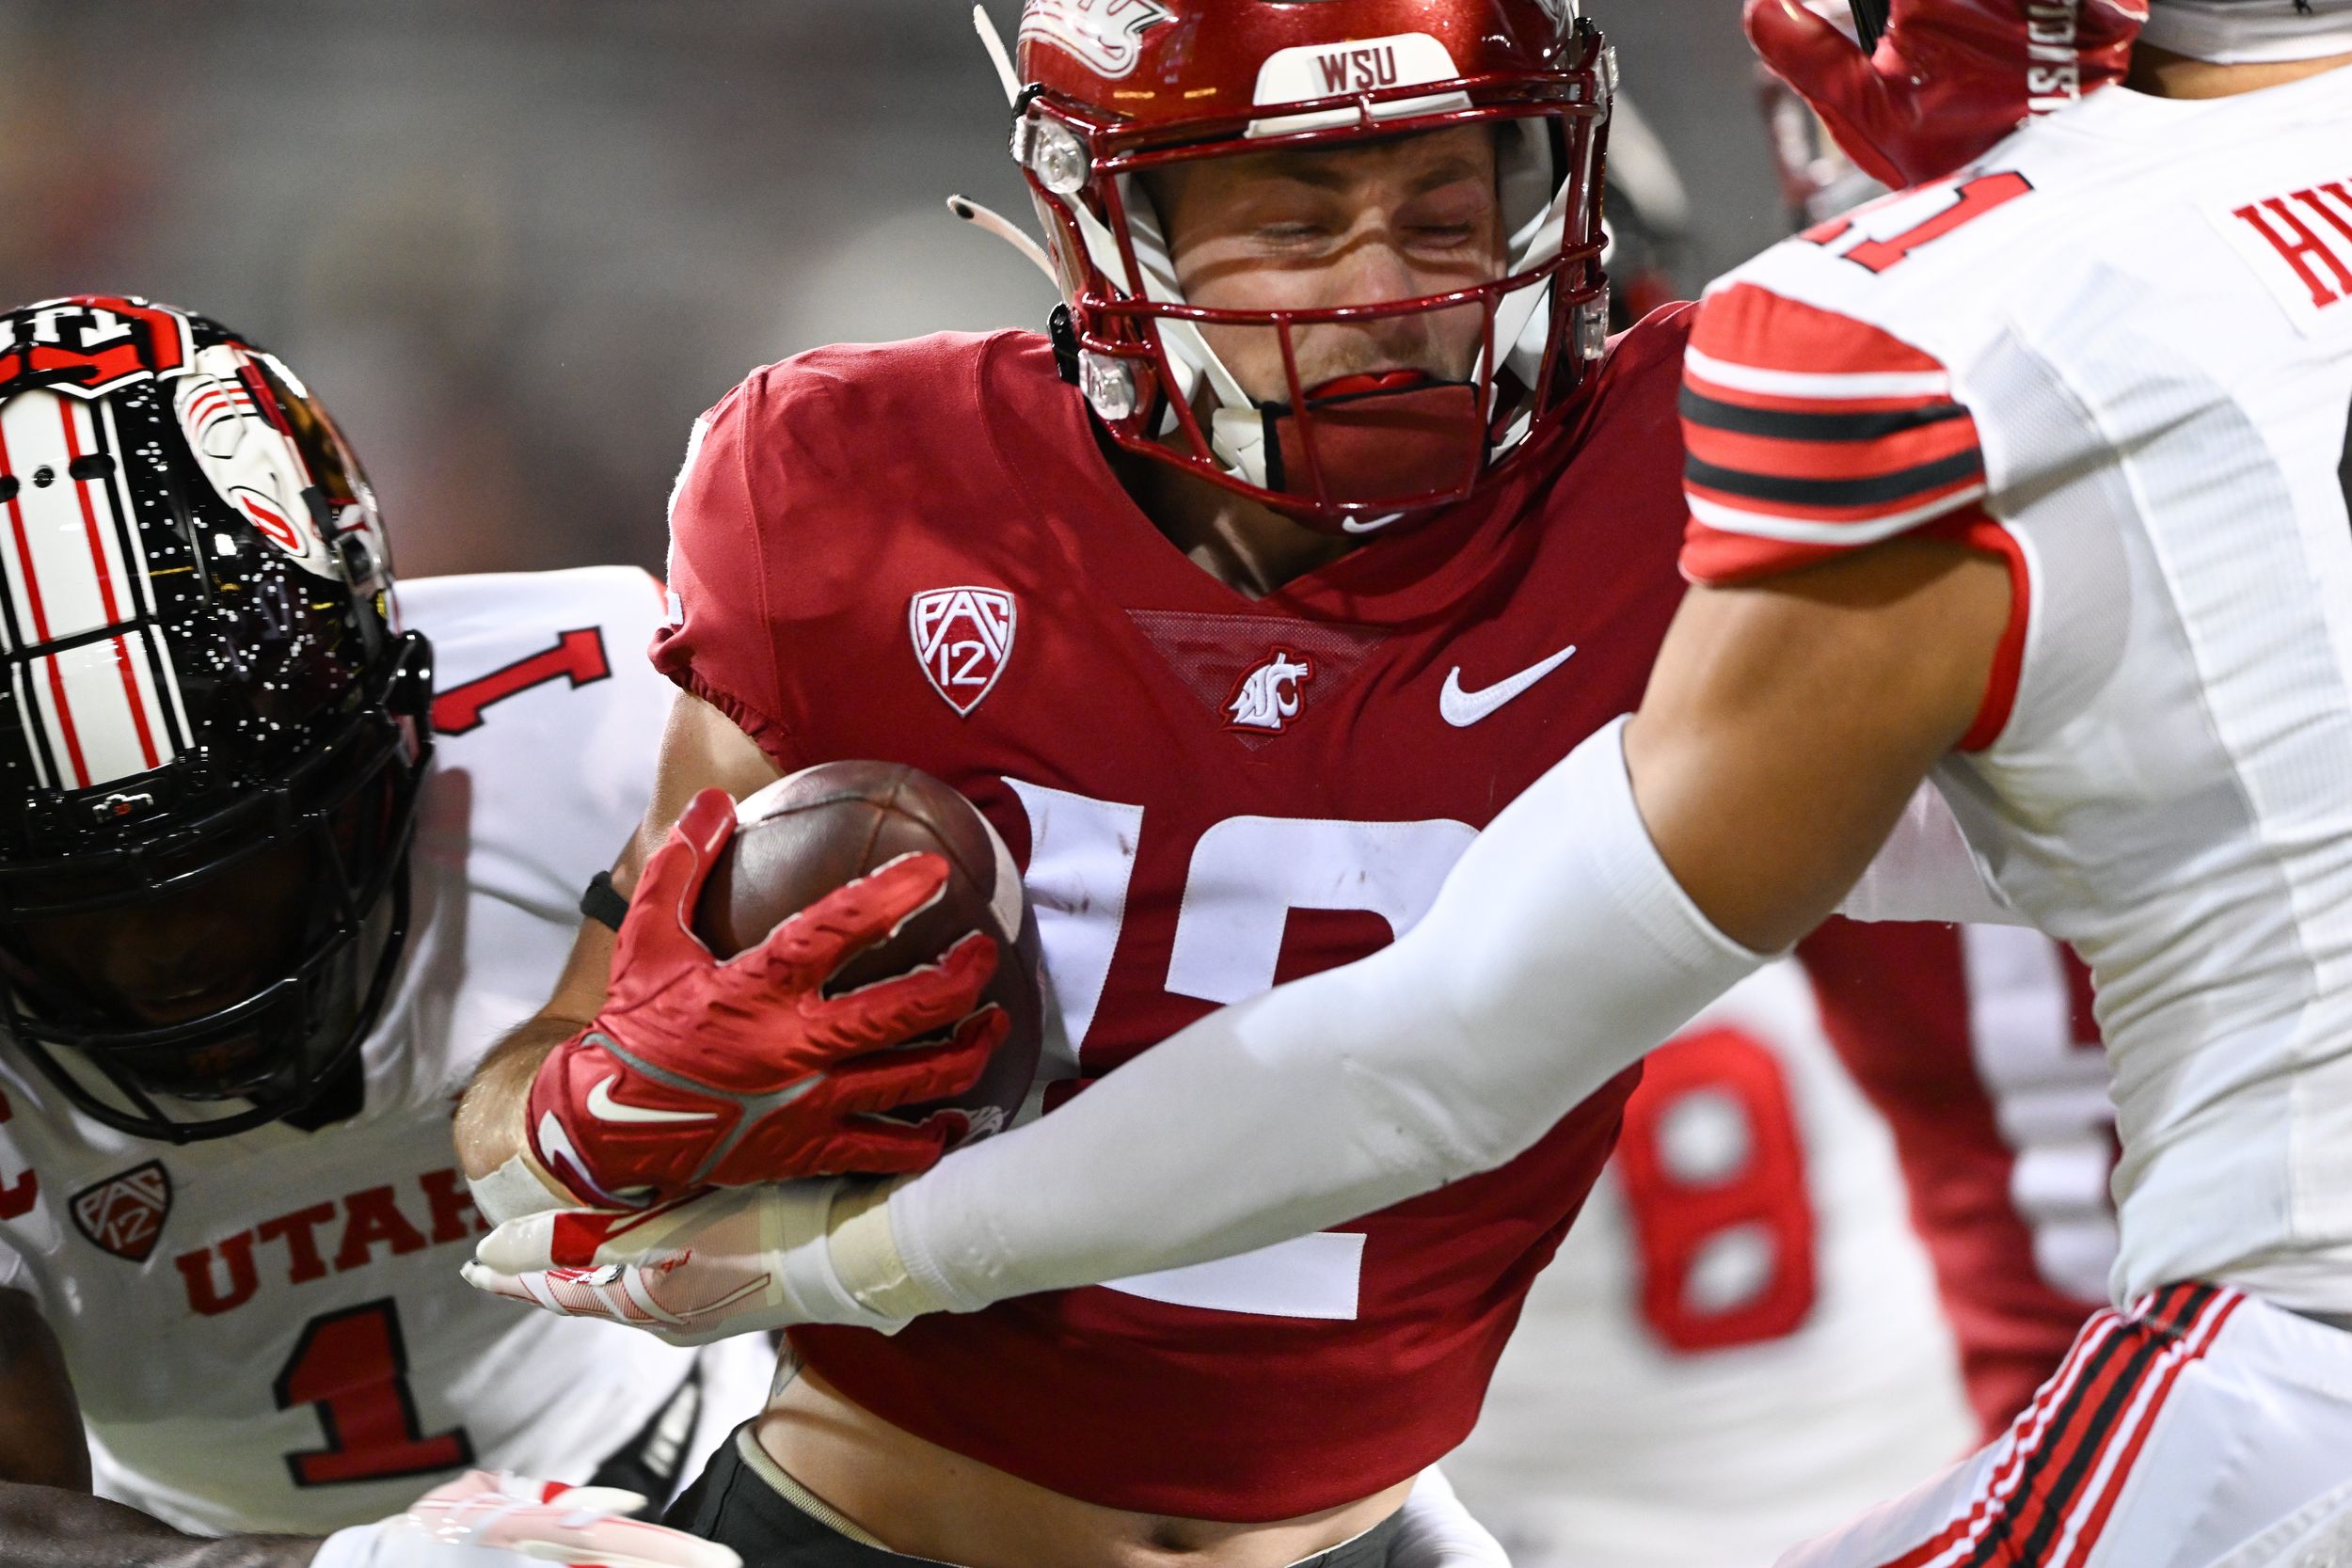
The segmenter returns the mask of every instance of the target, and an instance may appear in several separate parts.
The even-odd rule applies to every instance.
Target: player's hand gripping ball
[[[620,933],[607,1004],[596,1022],[548,1057],[533,1082],[528,1112],[532,1154],[548,1172],[591,1204],[627,1209],[667,1201],[697,1190],[843,1173],[921,1171],[953,1145],[1004,1126],[1027,1094],[1041,1039],[1034,947],[1012,860],[976,809],[938,781],[905,767],[846,762],[802,771],[735,805],[717,790],[697,797],[646,868]]]
[[[1744,22],[1752,43],[1766,64],[1815,109],[1845,152],[1871,177],[1897,190],[1956,173],[2007,136],[2031,115],[2061,107],[2126,75],[2132,45],[2148,16],[2147,0],[2084,0],[2066,8],[2072,18],[2053,23],[2050,6],[2025,0],[1892,0],[1885,31],[1873,53],[1865,53],[1841,27],[1800,0],[1745,0]]]

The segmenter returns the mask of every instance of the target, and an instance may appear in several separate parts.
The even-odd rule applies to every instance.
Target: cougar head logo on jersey
[[[1314,679],[1315,670],[1311,657],[1294,657],[1284,649],[1276,649],[1267,660],[1242,675],[1226,705],[1229,729],[1263,733],[1281,733],[1301,709],[1302,702],[1299,687]]]
[[[1025,9],[1019,36],[1022,42],[1040,41],[1071,54],[1103,77],[1121,80],[1133,73],[1141,58],[1140,39],[1152,28],[1174,20],[1170,12],[1159,0],[1031,0]]]
[[[984,587],[964,586],[921,593],[909,601],[910,629],[915,654],[931,686],[960,715],[968,716],[992,690],[1009,658],[1016,627],[1016,605],[1011,594]]]

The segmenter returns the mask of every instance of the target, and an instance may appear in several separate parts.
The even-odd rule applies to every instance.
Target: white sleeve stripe
[[[1689,347],[1685,354],[1686,368],[1695,376],[1732,390],[1822,401],[1842,401],[1858,399],[1949,397],[1951,388],[1949,375],[1935,372],[1835,373],[1794,372],[1733,364]]]
[[[1888,539],[1918,524],[1980,500],[1988,492],[1986,484],[1980,483],[1901,512],[1848,521],[1798,520],[1776,514],[1749,511],[1718,503],[1693,495],[1686,497],[1693,518],[1721,531],[1756,536],[1795,544],[1855,546]]]

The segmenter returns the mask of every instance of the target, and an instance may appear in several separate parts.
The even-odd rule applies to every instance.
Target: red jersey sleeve
[[[787,771],[802,766],[793,742],[771,597],[770,552],[776,543],[762,522],[760,472],[763,456],[755,441],[771,394],[768,371],[755,373],[696,422],[670,504],[669,620],[653,638],[650,653],[655,667],[685,690],[719,708]]]
[[[1719,585],[1766,576],[1932,525],[1940,532],[1978,521],[1987,484],[1975,420],[1954,398],[1949,372],[1933,356],[1869,325],[1742,283],[1707,298],[1685,358],[1682,407],[1690,518],[1681,564],[1693,581]]]

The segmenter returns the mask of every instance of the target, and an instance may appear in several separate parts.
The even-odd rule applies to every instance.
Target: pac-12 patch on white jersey
[[[658,585],[639,570],[597,570],[419,581],[402,589],[405,616],[436,644],[439,747],[424,791],[413,863],[413,935],[392,999],[364,1049],[365,1103],[360,1114],[309,1133],[281,1124],[182,1148],[143,1141],[86,1121],[0,1040],[0,1286],[29,1293],[63,1345],[103,1494],[199,1532],[323,1531],[395,1513],[427,1486],[467,1465],[580,1481],[629,1442],[707,1445],[764,1397],[763,1355],[713,1357],[692,1433],[660,1430],[698,1358],[627,1330],[526,1311],[471,1291],[456,1274],[484,1226],[454,1159],[449,1124],[455,1098],[488,1048],[543,1002],[571,943],[580,888],[620,849],[638,821],[671,695],[642,653],[661,613]]]
[[[2223,1280],[2300,1311],[2352,1314],[2352,526],[2345,495],[2352,405],[2352,71],[2215,101],[2165,101],[2117,88],[2027,127],[1953,179],[1881,202],[1775,248],[1710,290],[1685,379],[1692,526],[1684,566],[1702,580],[1750,577],[1910,531],[1940,532],[2006,555],[2021,606],[1985,716],[1939,779],[1974,847],[2010,900],[2091,964],[2118,1110],[2119,1301],[2183,1278]]]

